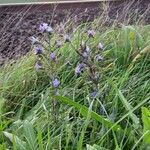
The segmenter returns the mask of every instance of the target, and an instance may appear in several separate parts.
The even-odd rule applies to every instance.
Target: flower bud
[[[42,48],[40,47],[34,47],[35,55],[39,55],[42,54]]]
[[[53,51],[50,55],[50,59],[54,61],[56,60],[56,53],[54,52]]]
[[[55,89],[56,88],[60,85],[60,82],[57,78],[52,81],[52,85]]]
[[[94,38],[95,34],[95,31],[93,30],[88,30],[88,35],[90,39],[90,37]]]
[[[48,26],[46,29],[46,31],[50,34],[54,33],[53,32],[53,31],[52,27]]]
[[[85,51],[89,53],[90,51],[89,45],[88,47],[86,44]]]
[[[98,61],[102,61],[103,59],[103,57],[102,56],[98,54],[98,55],[95,56],[95,60]]]
[[[33,36],[28,39],[31,41],[32,45],[33,45],[39,42],[38,39],[39,38],[36,38]]]
[[[71,40],[70,36],[66,34],[64,37],[65,43],[68,42],[72,41]]]
[[[88,52],[83,52],[82,55],[84,58],[88,58],[89,56]]]
[[[104,47],[102,43],[99,43],[97,47],[98,47],[99,50],[102,50]]]
[[[93,98],[96,98],[97,94],[97,91],[94,90],[91,94],[92,99]]]
[[[42,33],[43,32],[47,30],[48,26],[48,24],[46,23],[42,23],[41,25],[40,23],[39,29]]]
[[[42,64],[40,62],[36,62],[35,66],[36,70],[38,70],[42,68]]]
[[[55,42],[56,44],[56,48],[60,48],[62,46],[62,42],[61,41],[57,41]]]
[[[84,69],[85,65],[86,64],[80,63],[80,65],[79,63],[75,69],[75,73],[76,75],[80,75],[82,70]]]

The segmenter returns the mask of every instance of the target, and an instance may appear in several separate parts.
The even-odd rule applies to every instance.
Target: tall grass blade
[[[84,136],[87,128],[90,121],[92,108],[93,104],[93,101],[90,105],[89,110],[88,108],[87,119],[85,121],[83,128],[81,132],[81,133],[78,144],[77,145],[77,150],[81,150],[84,148],[82,148]]]
[[[88,113],[88,109],[87,107],[80,104],[71,100],[71,99],[65,97],[59,96],[55,96],[55,98],[69,105],[74,107],[79,110],[82,115],[87,118]],[[116,124],[115,126],[114,123],[111,122],[107,119],[106,119],[100,115],[93,111],[91,111],[91,118],[103,124],[105,127],[112,128],[112,130],[116,131],[121,130],[122,130],[120,126]],[[112,127],[113,125],[113,129]]]
[[[42,132],[39,126],[37,128],[37,136],[39,148],[40,150],[44,150],[44,146],[43,141]]]
[[[126,98],[124,96],[120,90],[117,90],[118,95],[120,98],[123,104],[127,111],[129,111],[133,108],[132,107],[128,102]],[[134,127],[137,128],[138,128],[139,124],[139,119],[134,113],[130,113],[130,115],[129,115],[132,120],[134,124]]]
[[[115,122],[114,126],[121,122],[122,121],[132,113],[136,110],[138,109],[148,101],[150,100],[150,97],[148,97],[145,99],[136,106],[129,111],[129,112],[124,115],[116,122]],[[103,140],[106,135],[107,137],[107,134],[111,131],[113,127],[111,127],[102,137],[100,141],[102,141]],[[127,130],[127,134],[129,135],[129,132],[131,134],[129,131],[131,130]],[[132,136],[131,137],[132,139]]]

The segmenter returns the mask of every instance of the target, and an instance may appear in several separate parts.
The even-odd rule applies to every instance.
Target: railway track
[[[63,4],[70,3],[79,3],[83,2],[81,3],[94,2],[98,2],[113,1],[122,1],[120,0],[31,0],[30,2],[26,1],[20,1],[22,2],[18,1],[6,0],[5,2],[0,0],[0,4],[1,6],[16,5],[25,5],[40,4],[38,5],[45,4],[57,4],[55,3],[60,4],[61,2],[61,4],[65,3]]]
[[[74,9],[91,8],[93,8],[98,7],[101,3],[106,2],[106,3],[111,2],[117,2],[122,0],[55,0],[47,1],[43,0],[45,1],[26,2],[26,3],[21,2],[17,3],[0,3],[0,12],[12,12],[12,13],[21,11],[28,8],[28,11],[41,11],[46,10],[53,9],[55,5],[55,10],[56,9]]]

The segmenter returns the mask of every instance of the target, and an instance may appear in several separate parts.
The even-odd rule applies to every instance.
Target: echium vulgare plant
[[[56,89],[58,88],[60,84],[59,77],[57,77],[57,73],[55,72],[55,68],[57,64],[57,54],[58,50],[61,46],[62,45],[61,41],[56,41],[52,43],[52,38],[54,34],[54,32],[53,28],[46,23],[41,23],[39,27],[39,31],[42,35],[42,38],[40,40],[36,37],[31,37],[30,39],[32,43],[35,55],[36,55],[36,59],[35,68],[37,70],[41,69],[45,69],[50,70],[46,72],[49,73],[49,76],[51,80],[51,85],[52,85],[54,89]],[[49,68],[44,67],[43,61],[44,62],[49,65],[49,66]],[[51,60],[51,65],[48,64]]]
[[[59,65],[59,61],[58,58],[59,52],[58,52],[60,47],[62,46],[62,42],[58,40],[53,40],[54,35],[54,31],[53,28],[46,23],[42,23],[41,25],[40,23],[39,30],[41,36],[39,41],[39,38],[35,37],[34,36],[30,37],[30,39],[32,43],[33,48],[35,56],[36,56],[35,68],[38,72],[43,70],[42,74],[43,73],[46,73],[46,76],[48,76],[50,80],[51,85],[53,93],[51,94],[57,95],[58,93],[58,89],[60,85],[61,84],[60,79],[57,73],[57,66]],[[56,102],[55,100],[52,100],[53,110],[53,114],[55,114],[55,110]]]
[[[78,48],[74,48],[77,46],[74,46],[70,35],[66,34],[67,35],[63,35],[64,39],[53,42],[52,38],[54,37],[54,32],[53,28],[46,23],[42,23],[39,27],[39,30],[42,34],[43,35],[41,40],[35,37],[31,37],[30,39],[32,42],[33,47],[36,57],[35,69],[39,70],[40,69],[46,69],[43,64],[43,59],[48,65],[51,60],[51,64],[47,70],[50,70],[49,74],[51,82],[51,84],[54,90],[54,94],[56,95],[57,94],[57,90],[59,86],[61,83],[59,77],[57,73],[57,65],[59,62],[59,48],[62,47],[62,44],[69,43],[76,52],[78,55],[77,63],[75,69],[74,67],[75,72],[75,76],[77,77],[81,76],[82,72],[86,71],[88,78],[88,80],[93,84],[90,84],[91,93],[91,97],[96,98],[99,87],[99,81],[101,77],[99,63],[102,63],[103,60],[102,51],[104,47],[102,43],[99,43],[95,46],[91,47],[89,43],[90,39],[94,39],[95,35],[95,31],[91,29],[87,31],[85,40],[82,39]]]
[[[80,46],[77,50],[75,47],[71,42],[71,44],[74,49],[77,53],[79,57],[79,59],[77,65],[75,69],[75,72],[76,76],[80,76],[83,71],[86,71],[88,78],[91,82],[89,83],[92,83],[91,96],[92,98],[96,98],[97,97],[97,93],[99,88],[99,81],[101,76],[100,72],[100,68],[98,64],[103,62],[102,49],[103,51],[104,47],[102,43],[98,43],[96,46],[90,47],[88,42],[92,37],[94,40],[95,34],[96,34],[94,30],[88,30],[86,39],[82,40],[81,41]]]

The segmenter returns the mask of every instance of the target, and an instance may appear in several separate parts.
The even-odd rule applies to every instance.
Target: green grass
[[[8,64],[0,68],[0,150],[10,149],[19,150],[49,150],[53,149],[66,150],[85,150],[109,150],[113,149],[120,150],[132,149],[143,150],[141,149],[150,150],[150,145],[149,141],[150,135],[150,130],[148,122],[150,121],[148,116],[150,107],[149,103],[150,99],[150,50],[149,46],[150,38],[150,26],[122,26],[122,28],[114,28],[110,27],[100,30],[95,26],[96,34],[95,38],[89,41],[91,47],[100,42],[104,43],[106,49],[103,51],[104,61],[98,65],[101,76],[99,83],[99,89],[96,100],[90,97],[90,89],[91,85],[85,72],[78,79],[74,74],[74,68],[78,58],[77,54],[69,44],[65,44],[59,51],[60,56],[59,62],[56,66],[50,62],[44,61],[44,66],[46,69],[36,71],[34,67],[36,58],[32,51],[12,65]],[[53,72],[52,65],[54,70],[60,78],[61,84],[58,90],[58,94],[56,97],[50,82],[49,75]],[[86,27],[80,26],[73,36],[72,43],[77,47],[80,43],[82,35],[86,36],[84,33]],[[69,60],[72,62],[72,66],[63,65]]]

